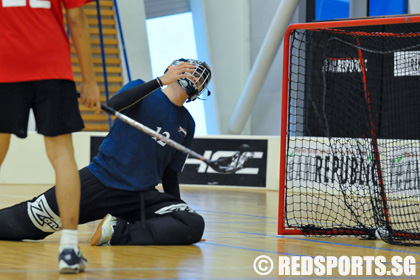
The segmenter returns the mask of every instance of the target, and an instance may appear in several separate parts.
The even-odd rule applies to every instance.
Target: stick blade
[[[253,157],[252,147],[246,144],[244,144],[239,147],[239,151],[232,156],[228,157],[222,157],[217,160],[212,162],[208,162],[208,165],[216,171],[220,173],[226,174],[230,174],[244,168],[248,160]]]

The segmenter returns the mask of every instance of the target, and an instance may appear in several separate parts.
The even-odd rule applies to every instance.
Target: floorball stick
[[[251,152],[251,147],[245,144],[240,146],[238,151],[233,156],[227,157],[222,157],[217,160],[211,161],[203,156],[192,150],[162,135],[148,127],[119,112],[108,106],[104,104],[101,104],[101,108],[109,114],[114,116],[124,122],[161,141],[184,153],[205,163],[216,171],[220,173],[232,173],[240,169],[243,169],[246,162],[253,156],[253,152]]]

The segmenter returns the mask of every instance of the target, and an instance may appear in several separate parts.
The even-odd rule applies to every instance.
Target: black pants
[[[79,224],[101,219],[108,213],[118,218],[111,244],[115,245],[187,245],[200,241],[204,231],[204,219],[195,212],[182,200],[168,194],[162,193],[154,188],[140,192],[135,192],[113,189],[106,187],[86,169],[79,170],[81,181],[81,195]],[[61,225],[55,191],[55,186],[34,199],[0,210],[0,240],[19,240],[28,239],[37,240],[42,239],[60,229]]]

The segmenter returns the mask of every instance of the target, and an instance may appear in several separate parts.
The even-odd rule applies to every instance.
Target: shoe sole
[[[102,220],[98,226],[97,230],[95,232],[92,237],[90,241],[90,245],[93,246],[97,246],[98,243],[102,235],[102,227],[104,223],[111,219],[111,215],[109,214],[107,214]]]
[[[62,274],[77,274],[81,272],[83,272],[83,270],[80,270],[77,268],[74,269],[70,267],[68,267],[60,269],[59,273],[60,272]]]
[[[67,265],[64,261],[63,267],[60,267],[59,269],[59,273],[64,274],[77,274],[85,271],[85,265],[81,265],[81,264],[73,266],[67,266]],[[60,262],[59,267],[61,263],[62,262]]]

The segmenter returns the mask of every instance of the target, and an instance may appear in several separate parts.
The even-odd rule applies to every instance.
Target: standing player
[[[79,111],[72,68],[70,46],[63,20],[63,5],[66,10],[66,18],[82,71],[81,103],[91,108],[95,106],[100,110],[99,89],[96,82],[91,56],[90,41],[87,20],[81,6],[91,0],[2,0],[0,6],[0,152],[0,165],[5,160],[12,133],[21,138],[26,138],[29,112],[33,109],[38,133],[44,135],[46,151],[56,175],[56,195],[60,211],[62,232],[59,250],[59,273],[77,273],[84,270],[86,262],[78,248],[77,226],[79,218],[80,180],[75,161],[71,133],[81,130],[84,126]]]
[[[81,183],[80,224],[85,223],[105,217],[91,240],[91,245],[186,245],[200,241],[204,230],[204,219],[189,207],[180,197],[178,174],[182,169],[186,159],[185,154],[121,121],[116,119],[101,146],[98,154],[88,166],[80,170]],[[194,120],[183,105],[186,100],[195,100],[209,83],[211,76],[210,68],[202,61],[178,59],[174,61],[160,78],[147,82],[137,80],[129,83],[110,99],[108,105],[183,145],[189,147],[192,141],[195,129]],[[42,239],[59,230],[60,221],[54,187],[34,199],[0,210],[0,240]],[[159,192],[155,186],[162,182],[164,193]],[[41,210],[44,215],[35,215]],[[47,223],[43,218],[48,217]],[[164,85],[168,86],[160,89]]]

